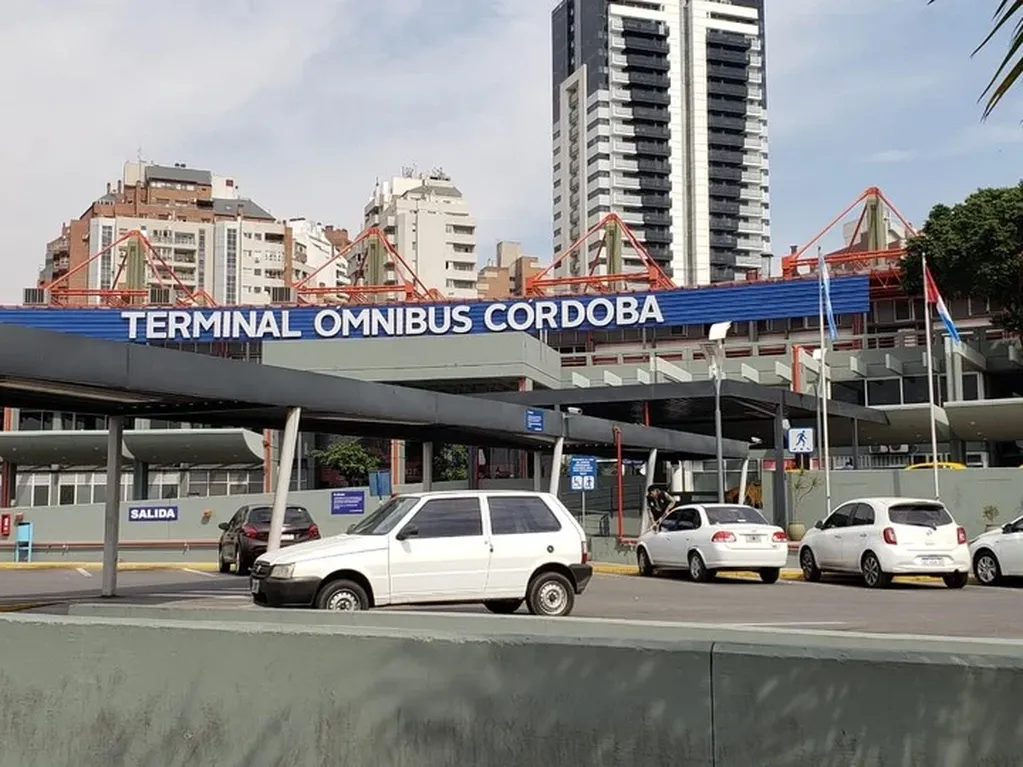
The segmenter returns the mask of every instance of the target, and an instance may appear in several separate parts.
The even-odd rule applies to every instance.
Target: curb
[[[117,569],[122,572],[135,571],[175,570],[192,570],[204,572],[217,572],[219,568],[216,563],[203,562],[189,563],[175,563],[119,562]],[[21,570],[29,571],[36,570],[72,570],[83,569],[91,571],[97,571],[102,569],[102,563],[96,562],[39,562],[25,563],[3,562],[0,566],[0,570],[14,571]]]
[[[8,604],[0,604],[0,613],[9,613],[23,611],[58,604],[58,602],[50,601],[43,602],[18,603]]]
[[[639,576],[638,567],[632,565],[604,563],[593,563],[593,573],[627,576]],[[936,584],[941,583],[941,579],[937,577],[907,575],[905,576],[895,576],[895,581],[905,583],[921,583]],[[804,581],[801,570],[796,568],[783,568],[779,579],[787,581]],[[759,580],[759,575],[751,571],[736,571],[720,574],[724,578]],[[971,574],[969,580],[970,585],[978,585],[976,578]]]

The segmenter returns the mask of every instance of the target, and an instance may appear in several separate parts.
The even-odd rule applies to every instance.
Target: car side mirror
[[[1005,534],[1011,534],[1015,531],[1013,523],[1006,523],[1002,528],[1002,532]]]
[[[413,525],[408,525],[396,535],[396,539],[400,541],[406,540],[409,538],[418,536],[419,532],[417,527]]]
[[[814,524],[814,528],[817,529],[823,529],[823,520],[817,520]]]
[[[225,531],[229,529],[229,523],[225,522],[221,522],[218,526],[219,529]]]

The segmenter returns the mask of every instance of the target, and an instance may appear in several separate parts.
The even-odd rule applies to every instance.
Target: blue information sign
[[[568,458],[568,472],[571,491],[595,491],[597,471],[597,459],[592,456],[577,456],[573,455]]]
[[[527,409],[525,416],[525,427],[527,431],[540,433],[544,432],[545,418],[545,410]]]
[[[363,490],[332,490],[330,496],[330,511],[331,515],[362,515],[365,511],[365,495]]]

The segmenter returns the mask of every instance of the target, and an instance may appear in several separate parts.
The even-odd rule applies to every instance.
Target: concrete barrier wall
[[[679,625],[384,612],[350,616],[272,611],[164,611],[173,618],[148,617],[146,610],[121,619],[108,616],[0,616],[0,643],[19,657],[0,666],[0,766],[137,764],[346,765],[374,767],[469,764],[475,767],[531,765],[713,765],[717,767],[1001,766],[1017,765],[1023,741],[1016,705],[1023,694],[1023,642],[870,636],[806,631],[776,632]]]
[[[983,531],[987,523],[982,514],[984,506],[992,505],[1000,509],[996,524],[1004,524],[1023,515],[1023,470],[1006,468],[943,470],[938,473],[942,500],[971,537]],[[831,472],[832,508],[854,498],[887,496],[930,498],[934,497],[933,474],[930,470],[843,470]],[[823,472],[806,472],[801,476],[788,474],[787,491],[791,517],[809,526],[827,514]],[[763,495],[768,515],[772,514],[771,503],[774,476],[770,472],[764,477]],[[797,481],[803,489],[793,491],[793,485]]]

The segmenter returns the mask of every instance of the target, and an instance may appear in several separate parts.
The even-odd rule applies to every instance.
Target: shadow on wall
[[[815,767],[1007,767],[1020,764],[1019,751],[1023,746],[1023,727],[1017,710],[1023,684],[1023,667],[995,668],[990,658],[891,652],[885,658],[876,653],[861,657],[842,651],[808,651],[795,648],[763,648],[720,644],[715,647],[713,679],[716,767],[791,767],[811,764]]]
[[[199,631],[115,626],[46,626],[54,636],[26,650],[26,663],[0,675],[0,730],[6,735],[0,766],[43,765],[173,767],[177,765],[420,767],[512,767],[516,765],[661,766],[711,765],[709,659],[707,650],[677,653],[666,666],[663,654],[633,647],[411,640],[390,636],[348,636],[304,627],[291,634],[253,631],[251,627]],[[4,647],[12,633],[3,626]]]

